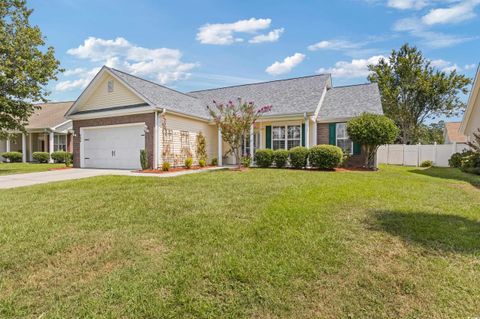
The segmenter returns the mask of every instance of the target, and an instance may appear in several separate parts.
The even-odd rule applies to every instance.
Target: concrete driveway
[[[16,174],[0,176],[0,189],[6,189],[53,182],[79,179],[98,176],[109,175],[135,176],[146,177],[168,177],[205,172],[203,171],[222,169],[221,167],[213,167],[200,170],[183,171],[159,174],[138,173],[126,170],[89,169],[75,169],[55,170],[51,171],[21,174]]]

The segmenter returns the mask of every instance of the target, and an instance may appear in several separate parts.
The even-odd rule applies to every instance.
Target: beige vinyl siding
[[[480,92],[477,96],[473,106],[472,112],[470,116],[469,120],[465,128],[465,135],[470,138],[471,141],[473,138],[473,133],[477,131],[480,127]]]
[[[90,95],[83,104],[79,106],[79,110],[87,110],[100,109],[119,106],[135,105],[136,104],[145,103],[145,101],[140,98],[135,94],[128,88],[120,82],[109,75],[105,74],[99,84]],[[108,92],[108,81],[113,79],[113,92]]]
[[[205,136],[207,144],[207,159],[209,164],[212,158],[217,158],[217,129],[215,125],[211,125],[203,121],[180,116],[171,114],[170,115],[167,110],[166,119],[166,126],[168,130],[172,130],[173,136],[171,147],[171,151],[176,159],[177,165],[183,166],[185,155],[182,151],[182,145],[181,141],[182,131],[188,132],[188,147],[193,156],[194,164],[198,164],[198,158],[196,152],[196,141],[198,133],[201,132]],[[159,150],[159,165],[163,164],[163,135],[162,116],[159,115],[158,123],[159,125],[159,136],[158,140]]]

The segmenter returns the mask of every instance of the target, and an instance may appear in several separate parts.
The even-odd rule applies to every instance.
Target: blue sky
[[[472,78],[479,60],[480,0],[348,0],[324,1],[219,1],[89,0],[29,0],[29,6],[34,9],[31,22],[40,26],[48,44],[55,47],[57,56],[66,72],[55,83],[51,83],[51,100],[74,100],[101,66],[106,64],[182,91],[186,91],[307,75],[325,72],[332,73],[334,85],[366,83],[366,65],[377,60],[406,42],[416,45],[436,66],[447,71],[454,68]]]

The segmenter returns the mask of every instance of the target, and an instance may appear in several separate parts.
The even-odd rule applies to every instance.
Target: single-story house
[[[331,74],[324,74],[183,93],[121,71],[104,66],[66,113],[66,118],[72,120],[74,167],[136,169],[140,167],[139,153],[142,148],[147,150],[150,167],[160,167],[164,160],[174,165],[183,165],[184,159],[190,156],[197,162],[196,149],[196,137],[201,132],[206,138],[208,159],[217,158],[219,165],[234,164],[234,158],[227,154],[228,147],[222,140],[221,134],[208,113],[207,105],[213,105],[213,100],[224,103],[241,98],[245,101],[253,101],[257,106],[272,105],[272,111],[264,115],[250,130],[250,136],[245,136],[244,154],[249,155],[259,148],[288,149],[300,145],[308,147],[319,144],[331,144],[340,146],[344,151],[351,154],[351,165],[363,165],[362,147],[351,142],[345,130],[345,124],[348,120],[365,112],[382,114],[382,109],[379,90],[377,84],[367,84],[337,87],[332,87]]]
[[[473,133],[478,131],[480,128],[480,66],[479,64],[476,74],[475,78],[469,97],[466,110],[462,121],[459,129],[460,133],[466,136],[468,141],[473,139]]]
[[[467,142],[467,138],[464,134],[460,133],[460,130],[461,122],[447,122],[445,123],[444,132],[444,143],[446,144],[461,143],[465,143]]]
[[[23,162],[33,161],[32,154],[35,152],[49,152],[50,154],[55,151],[73,151],[72,126],[72,121],[65,118],[65,112],[75,103],[71,101],[69,102],[57,102],[41,104],[36,105],[34,112],[28,120],[28,124],[25,128],[27,133],[17,132],[12,132],[12,137],[8,140],[0,140],[0,153],[13,151],[17,151],[23,153]]]

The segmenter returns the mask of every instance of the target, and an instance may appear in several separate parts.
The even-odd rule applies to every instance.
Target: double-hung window
[[[353,143],[350,139],[347,133],[346,128],[346,123],[337,123],[336,126],[336,145],[342,149],[345,154],[353,154]]]
[[[274,126],[273,129],[273,137],[272,142],[273,148],[274,150],[279,149],[285,149],[285,140],[286,136],[285,131],[285,126]]]
[[[273,150],[280,149],[290,149],[297,146],[301,146],[301,125],[288,125],[284,126],[273,126],[272,130],[273,132],[272,138],[272,142]]]
[[[66,151],[66,140],[67,136],[65,135],[55,134],[54,137],[54,151]]]

